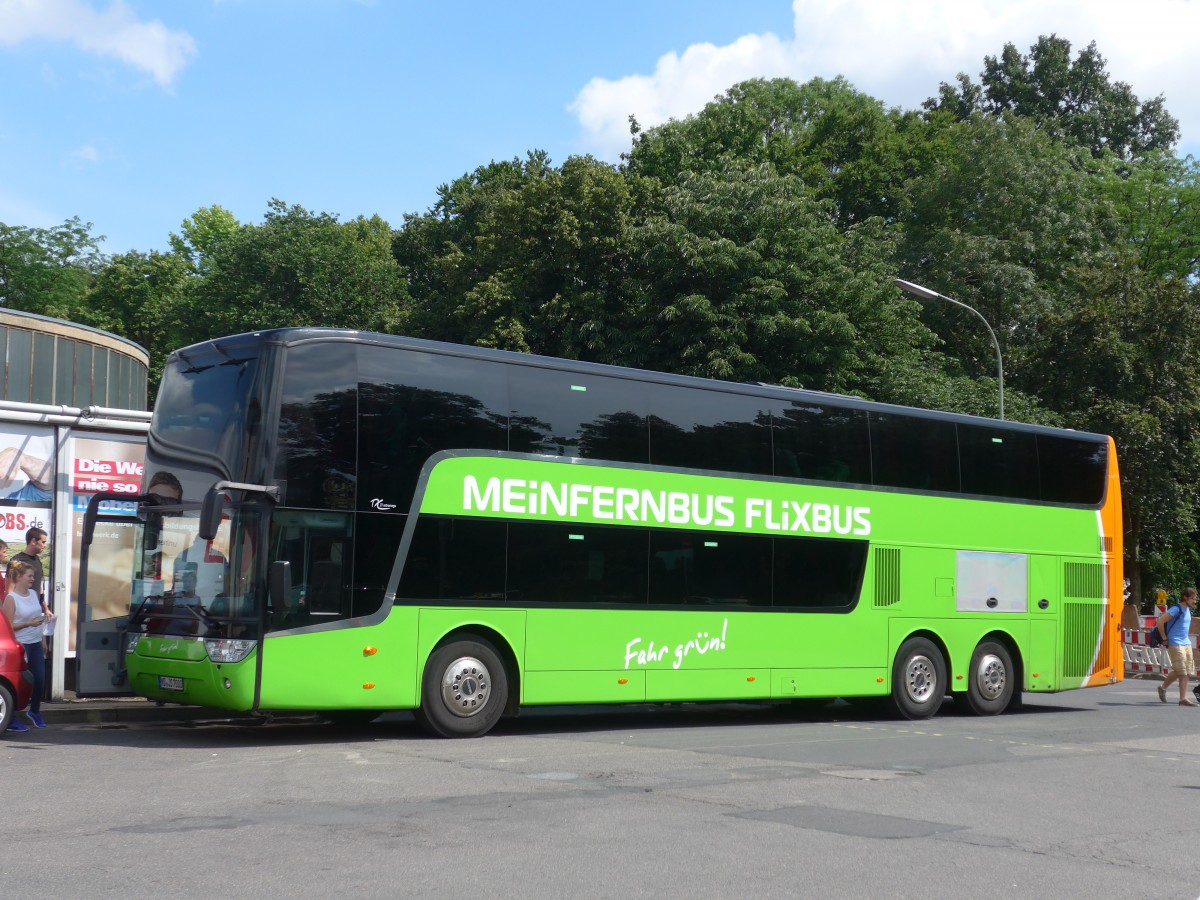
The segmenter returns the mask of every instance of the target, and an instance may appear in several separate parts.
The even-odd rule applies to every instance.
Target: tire
[[[451,642],[435,649],[428,659],[422,681],[422,693],[418,719],[425,728],[436,736],[451,738],[479,737],[489,732],[503,714],[508,698],[508,674],[500,655],[491,644],[482,639],[473,638]]]
[[[1015,687],[1015,672],[1010,654],[1002,644],[994,641],[984,641],[977,646],[972,656],[968,682],[967,699],[971,710],[977,715],[996,715],[1006,710],[1012,700]]]
[[[941,653],[930,640],[920,637],[913,637],[905,641],[901,646],[894,661],[892,675],[892,706],[897,714],[903,718],[912,720],[929,718],[936,714],[944,701],[947,685],[946,666]]]
[[[12,693],[5,684],[0,683],[0,735],[6,732],[16,712],[15,701]]]

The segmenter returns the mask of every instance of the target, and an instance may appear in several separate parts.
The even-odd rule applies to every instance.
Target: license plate
[[[183,679],[179,677],[163,676],[159,676],[159,686],[161,690],[178,691],[184,691],[184,686]]]

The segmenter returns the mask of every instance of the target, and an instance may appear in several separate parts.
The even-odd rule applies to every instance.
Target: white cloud
[[[152,76],[159,85],[168,89],[179,73],[197,53],[195,42],[186,32],[169,30],[160,20],[143,21],[121,0],[114,0],[102,11],[85,0],[0,0],[0,44],[16,44],[35,39],[70,42],[83,51],[105,57],[113,57]]]
[[[76,161],[93,163],[99,161],[99,154],[96,148],[90,145],[85,145],[71,152],[70,157]]]
[[[614,80],[595,78],[583,87],[569,108],[581,122],[583,148],[611,161],[630,146],[627,117],[633,114],[644,128],[700,111],[707,102],[737,82],[751,78],[790,77],[798,81],[842,75],[862,91],[892,106],[914,108],[962,71],[977,80],[985,55],[996,55],[1010,42],[1024,53],[1039,35],[1055,33],[1071,42],[1074,53],[1093,41],[1106,59],[1111,80],[1127,82],[1142,101],[1164,93],[1168,110],[1181,121],[1182,151],[1200,154],[1200,93],[1192,89],[1200,74],[1200,57],[1195,52],[1195,35],[1200,33],[1200,3],[1187,0],[1142,0],[1134,13],[1129,5],[1091,0],[919,0],[905,4],[885,0],[793,0],[794,36],[747,35],[728,45],[699,44],[659,58],[652,74],[633,74]]]

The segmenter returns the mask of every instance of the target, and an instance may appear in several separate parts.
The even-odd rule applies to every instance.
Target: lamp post
[[[967,304],[937,292],[918,284],[896,278],[894,282],[895,286],[908,293],[919,298],[928,300],[939,299],[963,308],[969,311],[979,318],[987,329],[993,343],[997,359],[999,398],[999,419],[1004,421],[1004,383],[1003,366],[1001,352],[995,332],[982,314],[977,310]]]

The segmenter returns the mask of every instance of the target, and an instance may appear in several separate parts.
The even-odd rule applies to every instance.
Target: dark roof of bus
[[[176,351],[170,356],[201,350],[206,346],[232,343],[245,343],[290,345],[320,341],[342,341],[373,344],[536,367],[543,367],[598,376],[622,378],[792,401],[807,401],[816,404],[891,413],[934,420],[950,421],[1020,431],[1060,435],[1107,442],[1106,435],[971,415],[884,403],[847,395],[754,382],[733,382],[598,363],[435,341],[413,337],[347,329],[308,327],[289,327],[239,334],[203,342]]]

